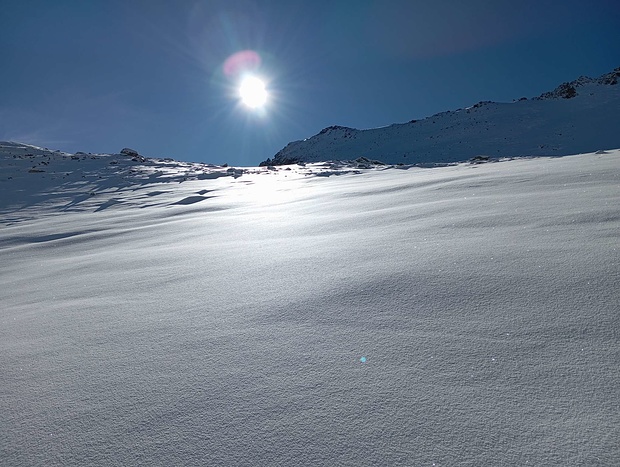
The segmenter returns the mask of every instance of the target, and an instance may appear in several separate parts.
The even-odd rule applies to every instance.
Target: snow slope
[[[422,120],[365,130],[360,130],[339,126],[328,127],[307,140],[292,142],[262,165],[290,164],[299,161],[347,160],[362,157],[378,160],[391,164],[421,164],[462,161],[478,156],[559,156],[620,147],[620,88],[617,84],[620,72],[619,68],[596,79],[584,77],[561,85],[555,90],[530,100],[521,99],[512,103],[481,102],[468,108],[440,113]]]
[[[110,155],[71,156],[2,142],[0,191],[0,465],[17,466],[203,465],[208,466],[414,466],[495,465],[611,466],[620,464],[620,354],[619,350],[620,260],[620,150],[558,158],[522,159],[434,168],[388,167],[360,168],[326,164],[243,170]]]

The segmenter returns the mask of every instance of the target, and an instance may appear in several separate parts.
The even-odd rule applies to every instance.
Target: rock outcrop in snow
[[[511,103],[481,102],[465,109],[443,112],[424,119],[373,129],[361,130],[340,126],[330,126],[308,139],[290,143],[272,158],[265,161],[260,165],[283,165],[301,162],[313,162],[335,160],[353,160],[363,157],[391,164],[418,164],[459,162],[478,156],[558,156],[620,147],[620,133],[616,117],[620,110],[619,68],[597,78],[581,77],[574,81],[561,84],[556,89],[529,100],[524,98]]]
[[[544,93],[540,96],[534,99],[538,100],[564,98],[565,99],[569,99],[578,95],[583,87],[589,85],[600,85],[605,86],[612,85],[616,85],[620,76],[620,66],[614,70],[597,78],[593,78],[582,76],[576,80],[569,82],[563,83],[554,90],[549,92]]]

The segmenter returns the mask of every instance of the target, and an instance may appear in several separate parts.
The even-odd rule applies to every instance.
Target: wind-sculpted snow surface
[[[426,169],[330,164],[254,169],[202,168],[183,178],[183,164],[155,168],[163,173],[151,177],[148,163],[131,162],[144,177],[119,175],[119,162],[80,185],[76,177],[66,186],[49,172],[27,172],[16,166],[2,168],[0,221],[0,464],[10,466],[202,465],[207,466],[464,466],[611,466],[620,464],[620,354],[618,345],[620,285],[620,150],[561,158],[524,159]]]

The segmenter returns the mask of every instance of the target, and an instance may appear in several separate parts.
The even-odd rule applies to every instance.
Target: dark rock
[[[132,157],[139,156],[139,154],[136,150],[129,148],[124,148],[120,151],[120,155],[121,154]]]

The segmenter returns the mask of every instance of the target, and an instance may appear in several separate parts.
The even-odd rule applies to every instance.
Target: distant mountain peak
[[[620,67],[597,78],[582,76],[573,81],[562,83],[555,89],[532,99],[521,98],[510,103],[482,101],[467,108],[442,112],[426,118],[379,128],[363,130],[337,125],[326,127],[317,134],[302,141],[291,142],[274,156],[259,164],[264,166],[337,160],[355,160],[361,157],[391,164],[421,164],[459,162],[478,156],[556,156],[620,148],[620,135],[617,124],[617,116],[620,111]]]
[[[557,88],[552,91],[541,94],[537,99],[547,99],[560,98],[569,99],[577,96],[579,92],[579,88],[589,84],[608,85],[616,85],[620,77],[620,66],[611,72],[604,74],[597,78],[582,76],[573,81],[560,84]]]

